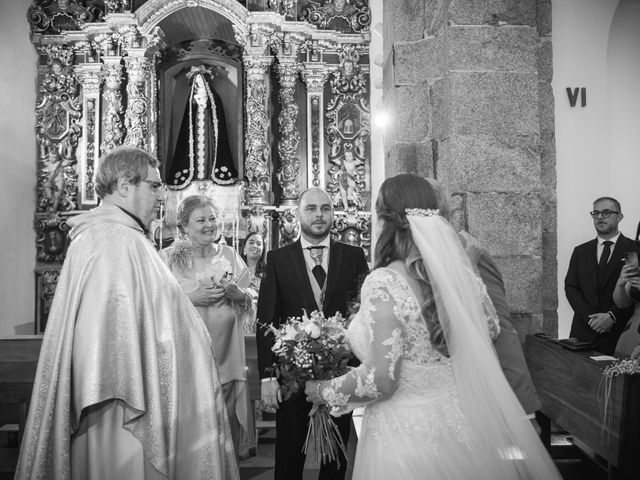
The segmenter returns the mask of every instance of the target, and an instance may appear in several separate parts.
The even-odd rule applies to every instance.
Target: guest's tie
[[[603,276],[608,262],[611,251],[611,245],[614,243],[611,241],[603,241],[603,250],[598,263],[598,268],[597,268],[599,280],[603,280]]]
[[[323,288],[326,277],[326,273],[322,265],[323,249],[326,247],[322,246],[314,246],[309,248],[311,256],[316,265],[313,267],[312,272],[317,282],[321,289]]]

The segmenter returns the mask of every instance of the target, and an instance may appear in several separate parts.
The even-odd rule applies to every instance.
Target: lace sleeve
[[[361,317],[363,332],[371,351],[357,368],[344,375],[321,383],[319,389],[322,400],[330,406],[332,415],[340,415],[378,399],[390,396],[396,388],[399,370],[406,332],[400,305],[394,298],[382,276],[371,274],[364,283],[363,288],[361,311],[357,314]]]

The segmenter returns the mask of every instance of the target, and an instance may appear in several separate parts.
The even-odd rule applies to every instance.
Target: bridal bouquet
[[[315,311],[308,315],[305,311],[303,316],[291,318],[279,328],[269,327],[276,339],[272,350],[277,357],[274,366],[275,374],[279,379],[284,400],[303,389],[306,380],[326,380],[345,374],[349,369],[348,362],[352,359],[353,355],[346,339],[345,319],[339,313],[326,319],[321,312]],[[316,455],[324,463],[328,461],[339,461],[339,449],[346,456],[346,448],[337,427],[326,406],[321,405],[310,419],[307,435],[303,450],[306,454],[311,439],[313,436]]]

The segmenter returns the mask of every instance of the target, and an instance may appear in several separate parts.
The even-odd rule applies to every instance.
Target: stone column
[[[551,76],[551,54],[549,42],[541,41],[541,36],[550,32],[550,8],[544,0],[523,0],[515,9],[512,2],[493,3],[428,1],[416,10],[414,2],[384,0],[385,60],[384,82],[385,103],[392,105],[395,127],[386,138],[387,176],[406,171],[435,176],[447,184],[454,197],[458,224],[476,236],[495,258],[504,278],[507,296],[515,325],[521,334],[543,330],[556,333],[557,284],[555,270],[555,173],[553,135],[553,100],[549,83]]]
[[[269,138],[269,129],[270,123],[267,108],[267,93],[268,77],[267,73],[273,59],[269,56],[253,56],[247,55],[244,59],[244,63],[246,78],[246,115],[245,138],[245,175],[248,181],[246,192],[248,202],[255,205],[266,205],[270,203],[270,170],[271,156]]]
[[[128,99],[125,115],[125,121],[126,135],[124,143],[133,146],[147,150],[149,147],[148,137],[149,129],[148,123],[149,109],[149,100],[147,97],[147,80],[149,73],[149,65],[148,60],[145,56],[145,49],[141,48],[130,48],[128,51],[129,56],[125,58],[125,64],[128,77],[128,82],[126,88]]]
[[[101,153],[105,153],[122,144],[125,134],[122,116],[124,111],[122,94],[121,90],[122,86],[122,82],[123,68],[120,56],[104,56],[102,59],[105,65],[105,82],[103,94],[105,109],[103,117],[103,130],[101,148]]]
[[[324,126],[324,85],[328,78],[330,71],[328,66],[324,63],[317,63],[305,63],[302,72],[302,76],[307,87],[307,158],[308,163],[307,167],[308,177],[307,182],[309,187],[313,186],[324,188],[325,184],[325,177],[324,144],[323,138]]]
[[[298,111],[295,95],[295,90],[299,67],[293,56],[280,59],[277,69],[281,87],[279,94],[281,109],[278,121],[279,127],[280,139],[277,146],[281,167],[277,174],[277,178],[282,188],[282,195],[281,206],[296,206],[299,197],[298,174],[300,166],[300,161],[298,150],[300,137],[297,125]]]
[[[80,150],[85,153],[78,158],[77,170],[78,174],[78,200],[81,205],[97,205],[98,201],[94,183],[95,169],[100,152],[99,142],[100,136],[101,117],[100,108],[100,87],[102,79],[102,63],[82,63],[75,68],[76,75],[81,85],[82,93],[82,102],[83,134],[80,140]]]

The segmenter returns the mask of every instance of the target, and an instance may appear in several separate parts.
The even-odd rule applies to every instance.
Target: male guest
[[[69,219],[71,244],[61,271],[42,344],[29,413],[16,474],[16,480],[43,478],[60,480],[161,479],[171,478],[189,480],[204,478],[222,480],[239,478],[222,391],[209,335],[199,315],[145,234],[163,199],[162,187],[157,160],[145,151],[130,147],[120,147],[110,152],[100,161],[96,174],[96,191],[103,201],[98,208]]]
[[[309,314],[315,310],[322,311],[327,318],[339,312],[346,317],[349,303],[357,296],[360,282],[369,271],[362,248],[334,241],[329,236],[333,218],[333,209],[331,200],[327,193],[318,188],[310,188],[300,195],[297,214],[301,229],[301,238],[296,242],[268,253],[266,271],[262,279],[257,308],[258,323],[275,326],[277,328],[289,318],[300,316],[305,309]],[[277,407],[276,428],[275,480],[302,480],[305,456],[302,450],[306,435],[311,405],[306,400],[303,390],[283,401],[279,386],[270,369],[275,359],[271,349],[274,342],[273,336],[265,327],[257,327],[258,364],[262,383],[262,400],[267,405]],[[346,459],[341,457],[339,469],[335,462],[321,465],[319,479],[345,479]],[[346,415],[335,419],[345,444],[348,440],[352,416]]]
[[[574,313],[570,336],[580,340],[594,343],[594,349],[606,354],[613,354],[618,339],[633,311],[633,307],[621,309],[614,304],[612,295],[623,265],[624,252],[638,250],[633,241],[620,233],[617,226],[623,217],[620,204],[617,200],[609,197],[601,197],[594,201],[591,214],[597,234],[597,238],[576,247],[573,251],[565,281],[565,293]]]

